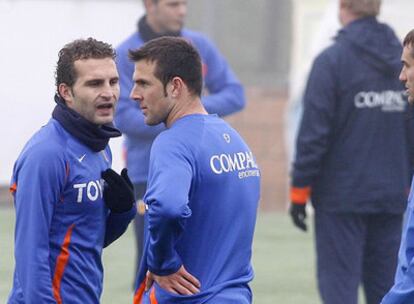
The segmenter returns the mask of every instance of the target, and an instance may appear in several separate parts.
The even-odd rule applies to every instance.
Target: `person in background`
[[[324,50],[314,61],[309,77],[304,97],[304,109],[296,146],[296,154],[292,172],[290,214],[295,225],[306,232],[306,204],[310,199],[315,210],[314,214],[316,243],[318,287],[323,303],[342,304],[353,304],[358,302],[358,287],[362,283],[367,304],[379,303],[392,284],[401,234],[402,218],[405,208],[413,165],[410,156],[411,144],[409,138],[414,136],[407,118],[410,109],[404,96],[403,87],[398,78],[401,67],[400,59],[402,48],[400,41],[389,26],[378,22],[376,18],[380,10],[381,0],[339,0],[339,18],[342,25],[333,45]]]
[[[413,215],[414,211],[413,184],[412,185],[410,191],[406,213],[406,219],[400,247],[398,265],[396,271],[394,284],[390,290],[383,299],[381,304],[414,303],[414,238],[413,234],[414,220]],[[404,39],[403,44],[403,51],[401,57],[403,65],[399,78],[405,84],[406,92],[408,99],[411,104],[414,102],[414,30],[411,30]],[[414,123],[411,119],[410,123]]]
[[[66,45],[60,50],[56,71],[56,104],[49,122],[43,127],[27,142],[14,166],[11,186],[16,212],[15,241],[15,267],[13,284],[8,303],[100,303],[103,282],[102,249],[112,243],[124,232],[136,213],[132,185],[125,169],[119,175],[111,169],[111,153],[108,143],[110,138],[120,136],[120,132],[112,126],[115,105],[119,96],[119,79],[115,61],[115,51],[109,44],[91,38],[84,40],[76,40]]]
[[[289,92],[289,96],[284,117],[284,136],[286,147],[288,165],[290,166],[293,161],[295,147],[295,143],[303,110],[303,97],[311,65],[318,54],[323,50],[334,43],[334,38],[341,27],[338,18],[339,4],[339,0],[329,0],[323,12],[316,22],[318,24],[316,32],[312,35],[308,34],[304,31],[299,34],[305,36],[302,38],[308,40],[312,38],[304,50],[304,56],[300,58],[300,61],[292,64],[290,69]],[[298,63],[303,61],[303,65]]]
[[[144,122],[144,116],[136,102],[133,101],[128,97],[133,86],[132,77],[134,65],[128,58],[128,50],[137,49],[146,42],[161,36],[177,36],[185,38],[195,46],[201,55],[203,67],[204,92],[202,98],[202,102],[208,113],[224,116],[240,111],[246,104],[243,87],[226,61],[215,46],[202,34],[183,28],[187,11],[187,0],[143,0],[146,12],[144,16],[139,19],[137,30],[117,47],[117,65],[120,76],[121,93],[115,116],[115,124],[124,135],[125,139],[126,164],[135,190],[136,199],[140,202],[135,222],[135,230],[137,254],[136,260],[137,271],[143,248],[144,207],[142,199],[146,189],[148,175],[149,157],[151,146],[156,136],[166,128],[162,124],[155,126],[147,126]]]
[[[139,49],[130,52],[130,57],[135,63],[131,96],[141,108],[145,123],[152,126],[163,123],[167,129],[156,138],[151,148],[148,187],[144,199],[147,209],[144,253],[138,276],[134,303],[252,303],[252,294],[248,283],[254,278],[251,264],[252,244],[260,191],[260,172],[252,152],[238,133],[228,124],[216,115],[209,115],[201,102],[202,80],[202,68],[200,56],[192,45],[182,38],[163,37],[148,42]]]

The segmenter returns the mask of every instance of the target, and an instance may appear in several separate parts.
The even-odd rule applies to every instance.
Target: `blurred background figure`
[[[145,209],[142,198],[146,190],[150,151],[153,141],[157,135],[166,128],[161,124],[156,126],[147,126],[144,122],[144,117],[137,103],[131,100],[129,96],[133,85],[132,77],[134,66],[128,57],[128,50],[138,48],[149,40],[163,36],[180,36],[189,40],[198,50],[202,58],[205,90],[202,102],[208,113],[217,114],[223,116],[239,111],[245,106],[245,99],[243,87],[217,48],[204,35],[183,28],[187,10],[187,0],[144,0],[146,14],[139,19],[136,31],[120,44],[117,50],[117,63],[120,76],[121,94],[116,113],[115,121],[116,125],[125,136],[126,162],[130,177],[134,185],[139,211],[135,221],[136,249],[137,247],[136,268],[138,269],[142,254],[143,242],[144,213]]]
[[[338,0],[329,0],[326,7],[321,15],[319,25],[316,26],[316,31],[312,37],[310,37],[310,51],[305,52],[305,58],[303,58],[304,66],[291,69],[291,72],[289,86],[289,96],[284,119],[285,121],[285,138],[287,153],[287,160],[289,164],[292,162],[295,148],[294,147],[297,134],[303,109],[303,96],[307,79],[311,65],[315,57],[324,49],[334,42],[334,38],[341,25],[338,19]]]
[[[403,94],[403,87],[398,79],[400,69],[401,43],[390,27],[377,21],[376,17],[379,13],[381,0],[339,0],[339,20],[343,27],[338,33],[333,44],[316,57],[311,70],[304,95],[304,110],[297,140],[295,160],[293,164],[290,213],[295,226],[306,231],[306,203],[311,198],[315,213],[315,226],[317,261],[317,272],[319,292],[324,303],[349,304],[358,303],[358,287],[361,282],[365,292],[366,304],[378,303],[392,284],[401,232],[402,215],[405,208],[412,168],[409,157],[409,137],[414,136],[406,118],[409,108]]]

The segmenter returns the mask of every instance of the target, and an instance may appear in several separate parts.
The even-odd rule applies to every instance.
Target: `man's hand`
[[[289,212],[292,218],[294,225],[296,226],[303,231],[307,231],[307,226],[305,222],[306,216],[306,204],[300,204],[294,203],[292,202],[290,206]]]
[[[128,211],[132,208],[135,201],[134,197],[133,186],[128,176],[126,167],[121,171],[121,175],[118,175],[113,169],[108,169],[102,172],[101,176],[105,180],[104,191],[103,195],[105,203],[110,210],[115,213],[122,213]]]
[[[184,266],[181,266],[177,272],[170,275],[164,276],[159,276],[152,273],[148,271],[146,281],[146,292],[150,289],[154,281],[162,288],[168,292],[177,294],[182,295],[193,295],[200,292],[201,285],[198,279],[185,270]]]

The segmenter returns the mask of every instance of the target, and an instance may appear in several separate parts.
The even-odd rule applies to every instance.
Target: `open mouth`
[[[100,116],[112,116],[114,112],[114,104],[110,103],[103,103],[98,105],[97,104],[96,111],[97,115]]]
[[[107,109],[111,109],[113,108],[113,104],[109,103],[105,103],[107,104],[101,104],[97,106],[98,109],[103,110]]]

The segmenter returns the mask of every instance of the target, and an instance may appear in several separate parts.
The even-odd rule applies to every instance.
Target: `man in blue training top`
[[[99,303],[102,290],[103,274],[101,257],[102,249],[121,236],[136,213],[132,186],[125,168],[120,175],[110,169],[112,158],[108,142],[111,137],[121,136],[120,132],[112,126],[115,105],[119,96],[118,75],[115,62],[115,50],[108,44],[89,38],[85,40],[76,40],[66,45],[60,50],[56,71],[56,105],[49,122],[34,135],[25,146],[14,166],[11,188],[13,194],[16,211],[15,244],[15,268],[13,286],[8,300],[9,304],[26,303]]]
[[[414,223],[414,212],[413,181],[412,183],[406,213],[406,219],[400,247],[398,264],[395,276],[395,281],[393,286],[383,299],[381,304],[395,304],[414,303],[414,237],[413,233]],[[411,30],[404,39],[403,44],[404,47],[401,58],[403,65],[399,78],[405,85],[409,101],[412,105],[414,102],[414,30]],[[412,117],[409,123],[413,123]]]
[[[150,41],[139,49],[130,52],[130,58],[136,63],[133,77],[134,85],[130,97],[137,101],[144,116],[145,123],[151,126],[163,123],[167,129],[156,138],[151,148],[148,188],[144,198],[147,210],[146,215],[147,226],[143,257],[138,277],[134,303],[251,303],[252,294],[248,284],[254,276],[251,264],[252,243],[260,190],[260,173],[251,150],[236,131],[215,114],[209,115],[201,102],[202,79],[202,68],[200,56],[192,45],[182,38],[164,37]]]
[[[339,18],[343,27],[338,33],[333,44],[318,55],[313,64],[304,97],[304,110],[297,140],[297,148],[292,175],[291,204],[290,213],[295,226],[306,231],[306,203],[310,199],[315,210],[314,217],[318,285],[322,302],[326,304],[358,304],[358,289],[362,284],[367,304],[377,304],[392,285],[401,233],[402,223],[413,166],[410,150],[413,134],[412,126],[407,117],[410,110],[404,95],[403,87],[397,78],[401,68],[400,56],[403,49],[399,39],[388,25],[378,22],[376,17],[380,10],[381,0],[339,0]]]
[[[115,116],[115,124],[124,135],[125,139],[126,164],[135,189],[136,199],[141,200],[145,192],[147,182],[150,150],[154,139],[165,127],[161,124],[154,127],[148,127],[144,122],[144,117],[138,105],[128,97],[133,85],[132,76],[134,69],[133,63],[128,59],[128,50],[136,49],[146,42],[161,36],[180,36],[191,42],[198,49],[202,60],[205,91],[202,98],[202,102],[208,113],[224,116],[234,113],[242,109],[245,104],[245,98],[243,88],[226,61],[213,44],[204,36],[199,33],[183,28],[184,22],[187,12],[187,0],[142,0],[147,14],[138,21],[137,30],[117,47],[117,64],[120,75],[120,83],[121,89],[120,98]],[[142,255],[143,239],[143,214],[145,210],[140,203],[139,213],[134,223],[137,246],[137,270]]]

